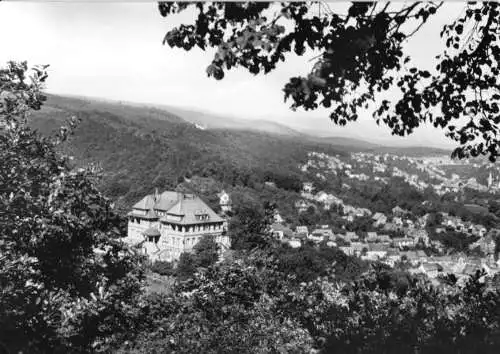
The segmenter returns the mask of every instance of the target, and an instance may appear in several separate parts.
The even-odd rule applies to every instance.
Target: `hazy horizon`
[[[362,115],[358,121],[345,127],[336,126],[328,119],[328,110],[320,109],[313,112],[291,111],[288,103],[284,103],[282,88],[291,76],[307,74],[312,64],[309,60],[314,53],[300,57],[290,54],[285,62],[269,75],[254,76],[242,69],[233,70],[227,73],[225,80],[219,81],[207,77],[205,70],[212,58],[213,50],[202,51],[198,49],[187,52],[162,45],[163,37],[169,29],[181,23],[192,22],[188,12],[166,19],[160,16],[156,3],[86,3],[54,2],[50,3],[0,2],[0,28],[3,34],[2,41],[4,49],[0,55],[0,60],[26,60],[31,64],[50,64],[46,91],[53,94],[79,96],[150,105],[167,105],[184,109],[235,118],[267,120],[286,125],[294,129],[326,136],[349,137],[392,146],[432,146],[450,149],[454,144],[444,136],[443,131],[429,126],[421,127],[412,135],[404,138],[391,136],[389,128],[377,125],[368,113]],[[460,4],[447,3],[439,12],[421,31],[410,40],[408,50],[417,64],[430,67],[442,44],[439,38],[439,30],[441,26],[459,13]]]

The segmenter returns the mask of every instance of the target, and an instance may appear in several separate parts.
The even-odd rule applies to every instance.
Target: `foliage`
[[[171,295],[152,295],[147,300],[146,319],[142,333],[136,342],[126,343],[121,351],[135,353],[180,352],[239,352],[248,353],[303,352],[382,353],[404,353],[417,351],[421,353],[452,352],[472,353],[477,352],[493,353],[500,340],[498,309],[500,298],[498,292],[487,290],[481,279],[485,275],[477,272],[462,289],[452,282],[440,288],[433,287],[428,281],[382,267],[375,267],[354,281],[340,282],[336,279],[319,277],[306,282],[296,282],[295,274],[285,273],[276,267],[276,258],[266,251],[254,251],[229,264],[223,263],[199,271],[189,280],[179,284]]]
[[[264,285],[266,278],[262,277],[262,271],[254,266],[246,266],[241,263],[234,263],[230,265],[211,267],[199,272],[190,280],[179,285],[174,296],[168,297],[152,297],[148,299],[149,321],[139,341],[123,349],[128,353],[192,352],[215,353],[226,353],[231,352],[252,353],[285,352],[296,353],[309,352],[312,346],[312,340],[309,334],[294,321],[278,314],[274,311],[274,304],[271,298],[265,294]]]
[[[439,233],[431,232],[431,239],[435,240],[440,241],[449,252],[462,252],[469,253],[469,246],[480,239],[476,236],[468,236],[462,233],[447,229],[443,232]]]
[[[59,146],[60,150],[74,157],[75,165],[84,166],[91,162],[98,163],[105,172],[99,182],[99,190],[115,202],[120,211],[127,212],[133,204],[156,188],[160,190],[174,190],[181,181],[179,188],[195,192],[215,210],[218,206],[217,194],[222,189],[244,188],[260,194],[271,194],[271,191],[263,191],[262,184],[269,178],[276,178],[277,183],[289,190],[277,189],[282,200],[280,209],[287,206],[300,174],[298,167],[306,159],[307,151],[319,151],[342,154],[339,150],[326,143],[316,143],[309,140],[249,131],[225,130],[201,130],[166,111],[126,105],[48,95],[47,101],[40,111],[33,113],[29,121],[30,126],[47,135],[59,130],[60,125],[64,123],[66,116],[74,116],[81,122],[75,127],[72,139]],[[185,179],[190,173],[192,178]],[[139,164],[141,168],[133,168]]]
[[[160,275],[167,276],[171,276],[175,274],[175,271],[174,266],[171,262],[163,261],[155,261],[150,267],[151,271]]]
[[[47,97],[40,91],[47,77],[46,69],[48,65],[29,68],[27,62],[15,62],[11,61],[7,63],[6,67],[0,68],[0,121],[2,126],[16,126],[25,122],[26,114],[27,110],[39,110]]]
[[[190,253],[185,252],[180,255],[176,270],[176,276],[180,279],[185,279],[193,275],[196,270],[196,266],[197,266],[195,257]]]
[[[274,206],[268,203],[263,205],[258,201],[246,194],[233,194],[233,210],[231,219],[229,224],[228,231],[231,238],[231,248],[237,250],[260,248],[266,247],[269,243],[270,237],[270,231],[269,229],[274,212]]]
[[[344,125],[357,119],[363,109],[370,108],[378,124],[382,122],[390,128],[394,134],[403,136],[411,133],[422,124],[429,122],[445,131],[458,145],[453,155],[460,157],[486,155],[494,162],[498,153],[499,139],[497,130],[500,96],[497,91],[500,51],[496,30],[499,24],[498,4],[494,2],[468,3],[453,22],[444,26],[440,34],[445,46],[437,61],[434,72],[414,66],[403,45],[440,9],[442,4],[416,2],[396,5],[373,2],[353,2],[346,11],[334,10],[324,3],[285,3],[275,4],[263,2],[235,3],[186,3],[160,2],[159,9],[162,16],[167,17],[193,7],[199,11],[194,23],[173,28],[165,35],[164,44],[189,51],[196,46],[202,49],[209,47],[217,48],[214,57],[207,69],[207,74],[219,80],[224,77],[224,71],[241,66],[253,74],[267,73],[277,68],[290,52],[303,56],[308,51],[320,52],[308,77],[292,77],[284,88],[285,99],[292,99],[292,108],[317,109],[321,106],[331,110],[330,118],[337,124]],[[384,99],[388,90],[395,94],[393,100]]]
[[[284,245],[277,247],[272,250],[272,254],[276,259],[277,269],[285,274],[293,274],[295,281],[300,282],[307,282],[312,281],[320,277],[327,277],[335,274],[336,279],[351,281],[355,279],[368,269],[368,265],[363,261],[356,257],[350,257],[338,249],[321,244],[317,247],[307,243],[298,248],[294,248]]]
[[[215,240],[213,236],[209,235],[204,235],[201,239],[194,247],[194,252],[196,263],[198,267],[208,267],[216,263],[219,257],[219,247]]]
[[[126,336],[133,337],[135,330],[134,320],[140,318],[140,307],[137,302],[143,277],[139,257],[129,251],[118,239],[123,233],[121,218],[112,211],[109,200],[101,195],[94,186],[93,172],[89,169],[73,169],[67,157],[58,153],[55,147],[68,138],[73,122],[61,128],[57,134],[49,138],[41,137],[26,126],[26,115],[30,109],[39,108],[43,100],[39,90],[46,74],[38,70],[31,76],[31,84],[25,84],[22,79],[29,75],[26,63],[18,64],[10,63],[7,68],[0,71],[3,94],[6,98],[0,118],[6,123],[0,138],[0,159],[2,167],[0,171],[0,256],[0,341],[12,349],[30,352],[80,352],[109,350]]]

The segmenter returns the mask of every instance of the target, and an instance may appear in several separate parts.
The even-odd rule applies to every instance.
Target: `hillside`
[[[252,187],[267,180],[281,181],[285,188],[298,189],[302,177],[297,165],[306,159],[307,152],[312,150],[339,153],[332,146],[294,137],[251,131],[222,129],[212,130],[201,130],[172,113],[160,109],[50,95],[42,110],[33,114],[31,125],[47,135],[56,128],[68,117],[74,115],[81,119],[73,137],[63,147],[64,151],[75,157],[75,163],[100,162],[104,172],[102,183],[103,191],[125,208],[155,187],[162,189],[173,188],[186,177],[193,175],[208,176],[224,184]]]
[[[412,157],[433,156],[437,156],[446,155],[450,156],[452,151],[445,149],[433,147],[420,146],[398,147],[377,146],[377,147],[368,148],[367,151],[379,154],[389,153],[395,155]]]
[[[337,147],[347,150],[359,151],[372,150],[383,147],[373,143],[358,139],[352,138],[340,137],[334,136],[336,137],[319,137],[311,136],[311,139],[316,140],[314,141],[330,144]]]
[[[243,130],[256,131],[288,136],[302,136],[303,134],[285,125],[270,121],[264,120],[255,120],[239,119],[215,114],[204,112],[168,106],[164,106],[165,110],[172,112],[187,121],[193,123],[198,124],[209,129],[220,129]]]

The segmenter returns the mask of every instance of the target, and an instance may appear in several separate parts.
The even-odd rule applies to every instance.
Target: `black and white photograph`
[[[217,354],[500,354],[500,137],[500,2],[349,2],[345,1],[275,2],[177,2],[90,0],[0,1],[0,354],[160,353]]]

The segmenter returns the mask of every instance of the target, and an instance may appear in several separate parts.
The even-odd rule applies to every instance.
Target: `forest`
[[[227,130],[201,130],[166,111],[153,110],[152,114],[149,108],[135,108],[126,114],[121,114],[129,106],[123,106],[118,103],[103,103],[80,99],[49,95],[45,107],[31,115],[31,126],[43,133],[49,133],[57,130],[67,117],[75,116],[79,123],[70,139],[61,146],[61,150],[73,156],[75,165],[84,165],[90,162],[98,162],[103,170],[101,190],[125,210],[145,195],[151,193],[156,187],[161,190],[172,189],[192,176],[209,177],[226,186],[239,186],[252,188],[267,181],[274,181],[279,189],[298,192],[302,185],[302,179],[298,166],[306,157],[307,151],[322,151],[332,153],[346,153],[328,144],[312,142],[308,140],[249,131]]]

